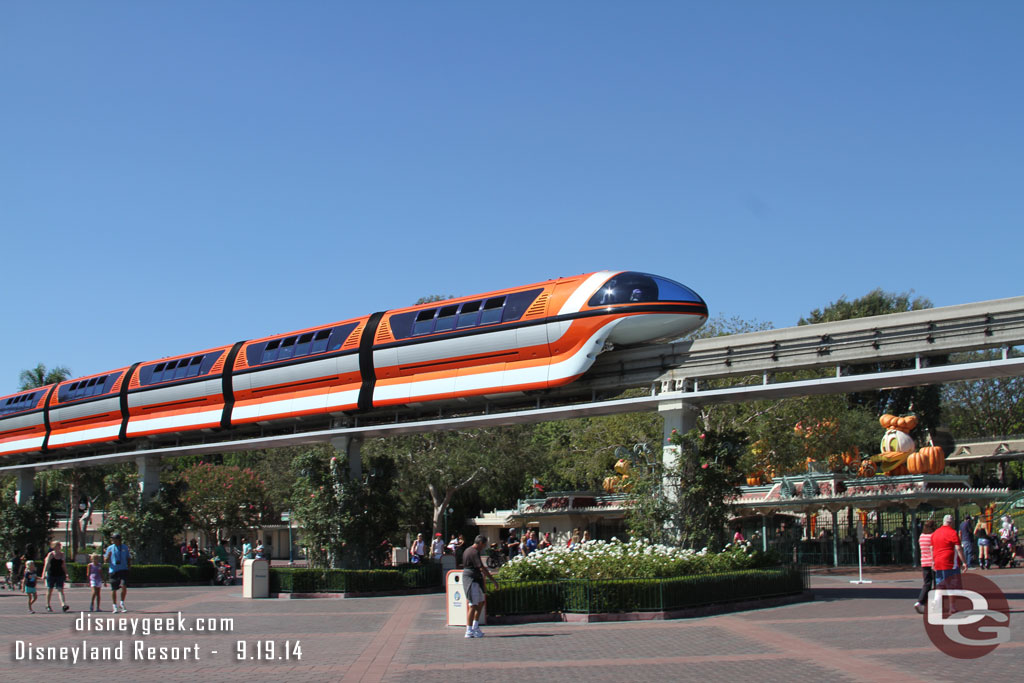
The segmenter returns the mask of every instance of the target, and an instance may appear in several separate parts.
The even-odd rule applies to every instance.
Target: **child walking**
[[[23,576],[24,590],[28,598],[28,611],[31,615],[35,613],[32,608],[34,603],[38,598],[36,586],[37,577],[36,568],[34,561],[29,560],[25,562],[25,567]]]
[[[101,588],[103,584],[102,577],[102,571],[101,556],[98,554],[93,554],[89,557],[91,561],[87,568],[87,574],[92,593],[90,601],[90,611],[102,611],[100,604],[101,594]]]

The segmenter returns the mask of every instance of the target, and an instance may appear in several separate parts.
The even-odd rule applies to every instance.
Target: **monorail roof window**
[[[694,292],[683,285],[664,278],[637,272],[624,272],[608,280],[593,296],[587,304],[591,306],[602,306],[618,304],[662,301],[703,303],[702,299]]]
[[[295,357],[298,357],[308,355],[313,337],[313,333],[307,333],[300,336],[296,345],[295,353]]]
[[[296,336],[292,336],[282,340],[280,351],[278,356],[278,360],[283,360],[291,358],[294,356]]]
[[[263,363],[271,362],[277,359],[280,344],[280,340],[273,340],[268,342],[264,351],[260,362]]]
[[[331,329],[326,330],[321,330],[316,333],[312,343],[310,353],[314,354],[322,352],[327,349],[328,341],[331,334]]]
[[[480,317],[479,313],[481,305],[481,301],[466,302],[462,306],[458,318],[457,327],[460,329],[477,325]]]
[[[440,308],[438,314],[434,330],[436,332],[449,331],[455,329],[456,316],[459,306],[457,305],[448,305]]]
[[[413,327],[413,336],[419,335],[428,334],[434,331],[434,317],[438,309],[429,309],[418,312]]]
[[[505,296],[490,298],[485,302],[481,316],[480,324],[483,325],[501,322],[504,303],[505,303]]]

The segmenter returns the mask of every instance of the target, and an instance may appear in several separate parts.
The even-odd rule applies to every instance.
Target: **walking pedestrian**
[[[967,513],[959,528],[960,540],[966,560],[964,565],[968,567],[974,563],[974,536],[971,516]]]
[[[463,572],[462,576],[463,588],[467,602],[467,613],[465,638],[479,638],[485,636],[479,627],[479,616],[486,601],[485,588],[485,577],[493,582],[495,587],[499,586],[497,580],[492,576],[482,560],[481,553],[487,544],[487,538],[481,534],[475,537],[473,545],[464,551],[463,558]]]
[[[960,576],[962,571],[969,571],[957,531],[953,527],[954,521],[952,515],[945,515],[943,519],[943,525],[934,531],[931,537],[936,588],[957,589],[961,588]]]
[[[132,558],[129,547],[123,544],[121,534],[116,532],[112,534],[112,544],[106,549],[104,558],[109,564],[109,580],[111,588],[112,612],[127,612],[124,602],[126,597],[128,576]],[[121,592],[120,597],[120,602],[116,599],[119,587]]]
[[[445,544],[444,543],[442,533],[436,533],[431,545],[431,559],[435,561],[440,561],[441,558],[444,551]]]
[[[63,612],[67,612],[70,608],[66,603],[64,591],[64,584],[67,579],[66,558],[62,551],[62,544],[58,541],[51,546],[51,550],[44,559],[43,574],[45,578],[47,590],[47,612],[53,612],[51,602],[53,590],[57,589]]]
[[[36,585],[37,580],[36,567],[35,562],[31,560],[27,560],[24,567],[23,580],[24,590],[28,599],[28,613],[34,614],[33,606],[38,597]]]
[[[918,541],[920,550],[920,565],[922,573],[923,584],[917,600],[913,606],[918,613],[924,613],[928,595],[934,586],[934,571],[933,566],[932,535],[936,527],[934,520],[927,520],[924,525]]]

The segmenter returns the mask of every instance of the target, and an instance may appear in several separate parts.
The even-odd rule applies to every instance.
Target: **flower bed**
[[[502,567],[498,578],[504,581],[549,581],[561,579],[611,579],[670,578],[775,566],[779,563],[774,557],[752,550],[750,544],[730,545],[721,553],[676,548],[649,542],[642,538],[625,544],[614,538],[610,541],[589,541],[574,548],[554,547],[536,551],[525,557],[517,557]]]

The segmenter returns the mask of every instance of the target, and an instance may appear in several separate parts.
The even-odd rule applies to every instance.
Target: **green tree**
[[[458,493],[473,489],[490,494],[476,500],[514,500],[516,492],[524,492],[531,472],[536,471],[537,455],[529,428],[514,426],[508,427],[426,433],[371,440],[364,445],[364,453],[376,457],[386,457],[395,462],[398,475],[397,492],[405,504],[404,520],[411,530],[418,529],[423,518],[419,511],[430,518],[434,534],[442,530],[445,512]]]
[[[154,496],[143,496],[139,484],[138,475],[128,467],[120,467],[105,477],[106,497],[106,518],[100,529],[106,540],[115,532],[121,533],[124,541],[131,549],[136,563],[143,564],[176,561],[179,556],[174,537],[184,528],[186,517],[182,509],[180,483],[164,484]]]
[[[868,409],[877,417],[887,413],[899,415],[912,411],[917,413],[921,431],[935,431],[941,423],[941,385],[934,385],[855,393],[848,395],[848,401],[853,405],[859,405]],[[912,292],[894,293],[876,289],[861,297],[850,302],[844,296],[822,309],[815,309],[807,317],[799,320],[798,325],[822,323],[933,308],[931,302],[927,298],[913,297]],[[860,364],[843,367],[844,374],[853,375],[913,368],[914,360]],[[932,364],[944,364],[947,356],[936,356],[931,359]]]
[[[393,501],[391,488],[394,480],[394,464],[386,458],[372,464],[361,479],[351,480],[346,464],[336,456],[326,456],[322,450],[312,449],[293,459],[293,468],[296,475],[292,499],[294,513],[302,529],[302,541],[307,547],[307,555],[312,566],[334,568],[340,567],[363,568],[382,564],[386,548],[381,542],[397,524],[399,510]]]
[[[0,491],[0,552],[6,560],[16,555],[26,555],[27,559],[41,560],[45,556],[51,530],[54,524],[59,498],[55,493],[48,494],[37,490],[31,500],[19,505],[15,501],[15,488],[12,481],[7,481]]]
[[[56,366],[48,371],[44,364],[40,363],[34,368],[24,370],[20,373],[19,378],[20,385],[18,391],[22,391],[45,386],[61,382],[67,379],[71,373],[70,369],[64,366]]]
[[[260,520],[265,496],[265,485],[251,469],[225,465],[214,465],[202,462],[187,469],[180,475],[183,486],[182,501],[189,519],[195,527],[204,531],[208,542],[216,544],[220,536],[220,531],[257,526]]]
[[[663,421],[657,413],[647,412],[567,420],[540,424],[533,428],[533,438],[543,455],[539,478],[547,490],[597,490],[605,478],[613,473],[613,467],[622,449],[632,449],[639,444],[644,444],[651,458],[660,459]],[[625,392],[624,397],[644,392]]]
[[[90,468],[73,468],[47,473],[44,477],[51,488],[64,488],[67,492],[67,508],[70,518],[71,537],[69,554],[73,555],[81,546],[96,497],[101,494],[104,471]],[[67,367],[58,365],[49,370],[41,363],[34,368],[23,370],[20,374],[20,391],[37,388],[65,381],[70,375],[70,371]],[[80,509],[80,504],[86,505],[84,510]]]
[[[731,508],[731,500],[736,494],[741,475],[739,463],[745,448],[746,436],[739,432],[706,432],[691,430],[685,434],[673,432],[668,442],[681,450],[677,463],[666,467],[656,464],[645,471],[638,469],[634,475],[633,499],[627,520],[631,535],[669,544],[678,543],[684,547],[717,551],[726,544],[726,526]]]
[[[943,410],[945,422],[953,436],[959,441],[992,439],[1024,435],[1024,377],[1001,377],[992,379],[958,382],[945,385],[942,392]],[[969,354],[958,354],[957,360],[965,362],[978,362],[998,359],[1001,351],[980,351]]]

